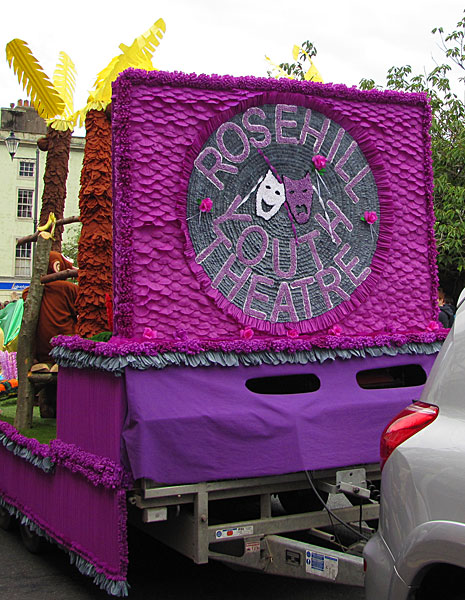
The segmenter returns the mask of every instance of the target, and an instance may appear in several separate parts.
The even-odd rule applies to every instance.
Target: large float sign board
[[[240,328],[250,327],[259,335],[316,335],[337,326],[351,335],[421,328],[433,317],[435,272],[431,198],[431,168],[428,133],[429,109],[424,96],[374,92],[365,93],[340,86],[324,86],[293,82],[130,72],[117,83],[115,104],[116,226],[116,272],[117,324],[123,334],[135,336],[149,325],[166,337],[178,334],[180,319],[189,337],[236,337]],[[405,291],[414,278],[419,293],[412,299]],[[131,219],[131,228],[119,218],[124,214]]]
[[[339,304],[350,302],[351,295],[369,278],[379,232],[380,203],[375,179],[364,153],[348,131],[321,113],[304,106],[277,103],[251,107],[223,123],[208,138],[195,160],[188,188],[186,219],[188,226],[188,241],[195,253],[195,263],[203,269],[202,279],[232,314],[259,328],[265,323],[278,332],[286,324],[309,332],[321,328],[320,315],[330,316]],[[209,198],[217,216],[199,214],[199,199]],[[363,219],[366,212],[377,216],[372,224]]]

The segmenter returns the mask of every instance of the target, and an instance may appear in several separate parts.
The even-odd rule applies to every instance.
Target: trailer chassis
[[[343,551],[338,549],[332,528],[338,520],[358,530],[365,538],[375,531],[366,524],[378,519],[379,503],[372,499],[368,482],[380,480],[379,464],[355,466],[351,468],[312,471],[312,478],[318,491],[333,494],[337,504],[337,496],[361,498],[352,505],[346,501],[345,505],[333,507],[330,512],[322,505],[318,509],[294,514],[284,514],[275,498],[281,493],[309,490],[308,477],[304,472],[275,476],[174,485],[162,485],[147,479],[138,480],[137,485],[129,494],[129,519],[131,523],[163,543],[199,564],[204,564],[211,560],[216,560],[237,568],[249,569],[279,575],[359,586],[364,585],[363,560],[360,555],[364,541],[357,540]],[[246,499],[254,503],[258,514],[251,518],[237,518],[236,512],[240,511],[241,504],[247,505]],[[218,504],[226,510],[218,514]]]

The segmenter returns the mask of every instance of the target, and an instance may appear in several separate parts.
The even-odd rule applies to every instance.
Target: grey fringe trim
[[[48,542],[57,546],[69,555],[70,564],[75,565],[81,574],[88,576],[93,578],[93,583],[110,595],[118,597],[127,597],[130,587],[127,581],[117,581],[107,578],[103,573],[99,573],[93,565],[73,551],[68,549],[60,543],[55,540],[32,520],[15,507],[7,502],[0,496],[0,506],[7,510],[10,515],[18,519],[21,525],[26,525],[34,533],[42,537]]]
[[[315,348],[307,351],[285,352],[271,352],[264,351],[238,354],[218,351],[207,351],[196,354],[190,354],[175,352],[167,352],[153,356],[145,355],[130,355],[114,357],[106,357],[98,356],[82,351],[69,350],[62,347],[54,347],[53,356],[60,366],[83,369],[96,369],[112,373],[117,376],[122,375],[126,367],[139,370],[144,370],[152,368],[161,369],[171,366],[206,367],[211,366],[232,367],[241,365],[248,366],[290,364],[304,364],[316,362],[322,363],[328,360],[389,356],[408,354],[436,354],[440,349],[443,343],[439,341],[430,344],[413,342],[400,346],[367,347],[360,349],[327,349]]]
[[[32,464],[32,465],[41,469],[46,473],[54,473],[55,463],[48,457],[41,457],[37,455],[32,451],[24,446],[12,440],[4,433],[0,432],[0,442],[8,451]]]

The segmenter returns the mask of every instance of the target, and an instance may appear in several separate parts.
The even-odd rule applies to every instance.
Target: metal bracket
[[[341,471],[337,471],[336,476],[336,484],[338,491],[359,497],[370,498],[371,493],[367,486],[365,468],[358,468],[356,469],[352,469]]]

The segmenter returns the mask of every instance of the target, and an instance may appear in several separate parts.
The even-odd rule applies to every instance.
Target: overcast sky
[[[59,51],[64,50],[75,63],[77,71],[75,108],[83,108],[97,75],[119,51],[119,43],[130,44],[160,17],[166,21],[166,34],[154,56],[154,66],[164,70],[204,73],[267,76],[266,54],[275,62],[292,62],[292,46],[307,40],[313,41],[319,51],[315,63],[325,81],[356,86],[363,77],[372,78],[383,86],[388,67],[410,64],[416,72],[430,69],[444,58],[438,46],[439,38],[430,32],[436,26],[443,26],[446,32],[453,30],[463,14],[464,2],[457,0],[322,0],[133,0],[125,3],[90,0],[75,2],[60,0],[23,0],[17,3],[9,2],[3,6],[0,33],[1,56],[0,65],[0,105],[5,108],[20,98],[27,98],[5,58],[5,46],[13,37],[25,40],[48,76],[52,77]]]

